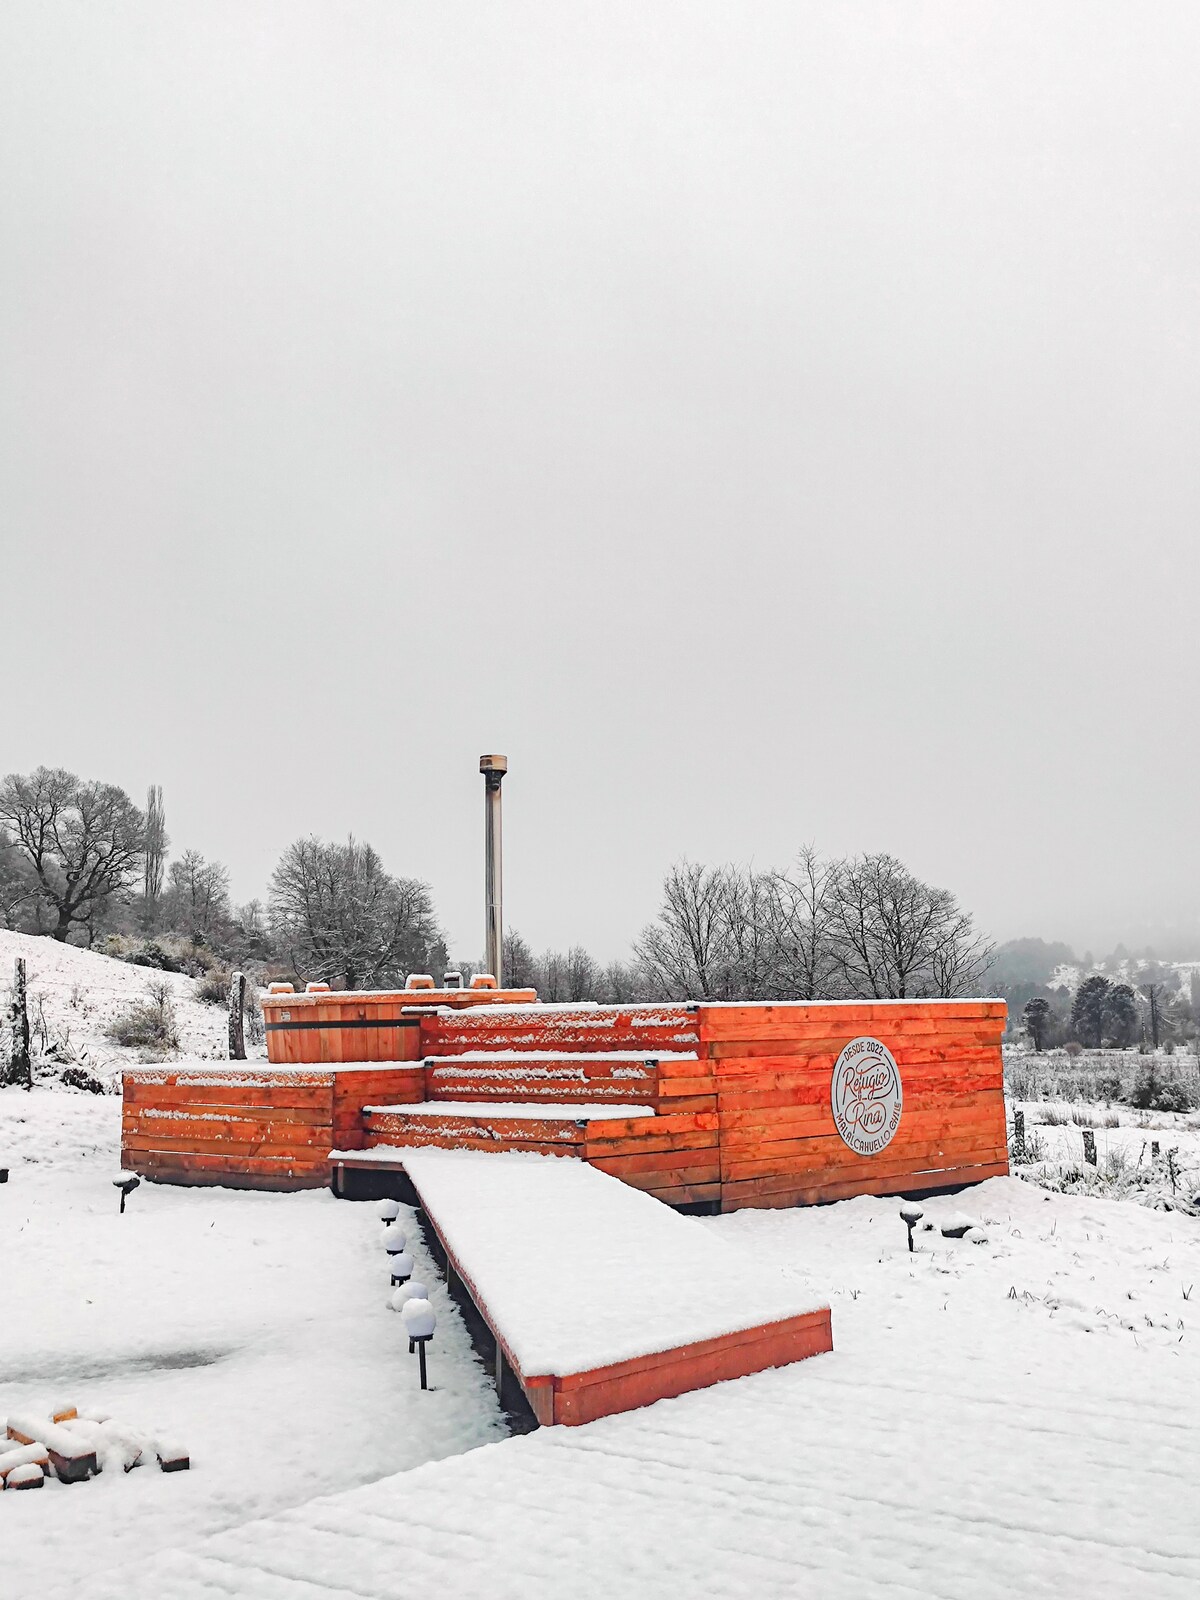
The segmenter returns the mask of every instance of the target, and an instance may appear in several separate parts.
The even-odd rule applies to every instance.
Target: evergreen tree
[[[1101,1048],[1106,1007],[1110,986],[1109,980],[1099,974],[1093,974],[1084,980],[1077,989],[1071,1010],[1071,1024],[1082,1043],[1091,1043],[1097,1048]]]
[[[1035,996],[1026,1003],[1022,1015],[1024,1026],[1032,1041],[1036,1052],[1041,1053],[1044,1049],[1047,1029],[1051,1018],[1051,1010],[1049,1002],[1045,998]]]

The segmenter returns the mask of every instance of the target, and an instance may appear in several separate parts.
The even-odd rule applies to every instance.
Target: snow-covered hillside
[[[162,980],[169,986],[178,1040],[178,1054],[221,1059],[227,1055],[227,1020],[225,1008],[198,1000],[196,981],[185,975],[164,973],[43,937],[0,930],[0,1002],[6,1009],[11,989],[14,959],[20,955],[26,960],[29,1016],[36,1055],[62,1065],[75,1061],[106,1080],[140,1053],[117,1045],[105,1033],[110,1023],[136,1005],[150,1000],[149,984]]]

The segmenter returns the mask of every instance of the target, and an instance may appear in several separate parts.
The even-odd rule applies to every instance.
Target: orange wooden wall
[[[953,1187],[1008,1172],[1001,1041],[1006,1015],[1003,1001],[962,1001],[699,1006],[699,1035],[716,1084],[720,1152],[722,1209],[805,1204],[871,1194]],[[863,1157],[846,1144],[836,1130],[830,1099],[833,1068],[844,1045],[861,1035],[877,1038],[895,1057],[903,1089],[903,1111],[895,1136],[879,1154]]]

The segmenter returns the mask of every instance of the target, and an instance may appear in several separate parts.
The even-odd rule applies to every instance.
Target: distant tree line
[[[143,811],[120,787],[40,767],[29,775],[11,774],[0,783],[0,922],[7,927],[73,940],[155,964],[211,969],[214,961],[350,988],[395,986],[414,970],[441,975],[448,963],[447,945],[428,883],[389,873],[373,846],[352,837],[340,844],[305,836],[286,847],[272,875],[267,900],[233,904],[227,867],[190,846],[172,858],[162,789],[151,785]],[[834,861],[806,847],[788,868],[771,870],[680,861],[666,874],[658,913],[634,942],[630,961],[597,962],[582,946],[536,954],[515,929],[505,935],[503,980],[510,986],[535,988],[544,1000],[914,998],[978,993],[992,950],[950,892],[924,883],[892,856],[878,853]]]
[[[1020,1026],[1036,1052],[1073,1043],[1092,1048],[1125,1048],[1142,1041],[1156,1048],[1196,1035],[1197,1009],[1191,996],[1183,997],[1170,970],[1150,960],[1137,969],[1135,984],[1094,972],[1081,979],[1072,993],[1036,994],[1028,999],[1020,1012]]]
[[[447,953],[428,884],[388,874],[374,848],[350,838],[344,845],[306,837],[287,847],[274,871],[266,904],[256,899],[234,906],[227,866],[191,846],[171,860],[162,787],[150,786],[144,811],[120,788],[44,767],[28,775],[10,774],[0,784],[0,926],[70,940],[152,965],[187,970],[199,977],[221,964],[257,969],[262,977],[286,974],[304,981],[319,979],[352,988],[401,983],[408,972],[444,967]]]
[[[634,943],[632,961],[602,965],[580,947],[535,957],[521,936],[510,933],[506,942],[505,982],[534,985],[546,1000],[708,999],[713,1000],[949,997],[979,992],[992,949],[950,892],[923,883],[892,856],[879,854],[832,861],[805,847],[790,868],[766,871],[735,865],[708,866],[684,860],[670,869],[664,881],[659,912]]]

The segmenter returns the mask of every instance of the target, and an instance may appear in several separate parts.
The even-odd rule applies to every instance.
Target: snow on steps
[[[404,1165],[451,1270],[461,1279],[498,1342],[540,1422],[572,1425],[832,1349],[829,1309],[806,1285],[781,1273],[747,1265],[742,1256],[694,1219],[686,1218],[584,1164],[519,1153],[481,1155],[464,1151],[409,1150]]]
[[[364,1107],[369,1145],[384,1142],[408,1147],[427,1145],[487,1149],[495,1147],[577,1155],[588,1140],[622,1137],[654,1125],[654,1107],[631,1104],[430,1101],[420,1105]]]

